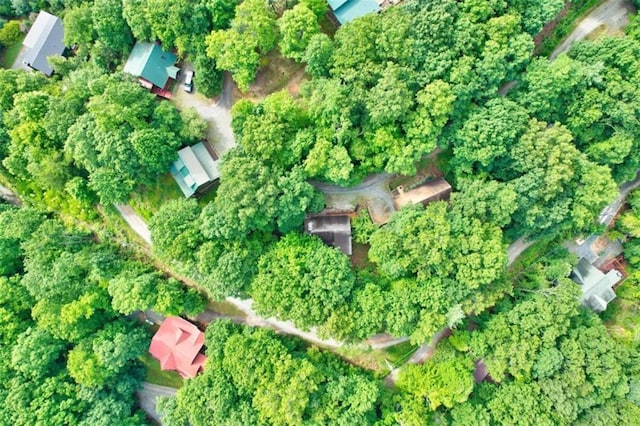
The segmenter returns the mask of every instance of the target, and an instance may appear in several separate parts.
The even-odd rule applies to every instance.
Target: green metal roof
[[[377,1],[378,0],[329,0],[329,4],[333,10],[334,14],[340,23],[343,24],[370,13],[377,12],[381,9]]]
[[[132,51],[124,67],[124,72],[144,79],[161,88],[164,88],[169,78],[176,78],[178,69],[174,64],[178,58],[172,53],[163,51],[159,45],[145,42],[137,42]]]

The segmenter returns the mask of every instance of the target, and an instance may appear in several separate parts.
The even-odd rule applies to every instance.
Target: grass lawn
[[[170,200],[184,198],[184,196],[170,173],[167,173],[158,177],[156,181],[151,185],[145,186],[136,191],[131,197],[130,204],[132,208],[146,220],[149,221],[155,212],[164,204]]]
[[[224,301],[223,302],[209,301],[207,308],[220,314],[232,316],[239,317],[243,318],[247,316],[244,312],[231,303]]]
[[[363,244],[353,241],[352,254],[350,257],[351,264],[357,269],[364,269],[372,265],[368,258],[368,253],[370,246],[367,244]]]
[[[384,350],[387,360],[397,367],[405,363],[418,348],[418,346],[412,344],[408,341],[389,347]]]
[[[145,352],[140,359],[145,367],[146,371],[145,381],[153,384],[175,388],[177,389],[182,387],[183,383],[183,379],[177,372],[169,371],[161,371],[159,362],[149,354]]]
[[[418,347],[408,342],[404,342],[397,345],[384,349],[377,350],[371,349],[365,349],[355,346],[344,346],[336,349],[334,352],[339,356],[348,362],[374,372],[374,375],[378,378],[382,378],[390,372],[390,366],[397,367],[405,363],[416,350]]]
[[[19,53],[22,47],[22,43],[27,34],[21,33],[19,40],[11,46],[8,47],[2,50],[0,56],[0,67],[7,69],[11,68]]]
[[[607,310],[601,314],[607,328],[613,337],[629,347],[635,347],[640,341],[640,302],[636,301],[638,298],[638,284],[634,278],[630,277],[616,288],[617,298],[609,304]]]

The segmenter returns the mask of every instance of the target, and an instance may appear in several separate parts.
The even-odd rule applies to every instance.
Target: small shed
[[[186,147],[178,151],[178,159],[170,166],[170,171],[186,198],[188,198],[197,193],[204,192],[216,180],[220,178],[219,162],[213,149],[208,142],[204,141],[192,146]]]
[[[47,60],[48,57],[63,54],[65,49],[64,40],[64,30],[62,21],[57,17],[45,11],[40,11],[23,42],[23,46],[27,49],[24,56],[23,62],[30,67],[41,72],[47,76],[52,76],[53,70]]]
[[[184,378],[188,378],[195,377],[203,368],[207,357],[199,352],[204,344],[204,334],[193,324],[179,317],[167,317],[151,340],[149,351],[151,355],[159,361],[162,370],[175,370]]]
[[[452,191],[451,185],[443,178],[439,177],[431,180],[412,189],[407,191],[400,185],[393,193],[394,203],[396,210],[400,210],[403,206],[421,203],[425,205],[435,201],[448,200]]]
[[[123,71],[134,76],[139,78],[140,82],[143,86],[152,90],[155,88],[166,89],[170,79],[176,79],[180,68],[175,66],[177,59],[175,54],[164,51],[157,43],[137,42],[134,47],[124,67]],[[158,95],[164,92],[157,91]]]
[[[304,229],[307,234],[317,236],[326,244],[337,248],[347,255],[352,255],[352,241],[350,219],[349,215],[314,215],[306,218],[304,224]]]
[[[377,0],[327,0],[335,17],[339,24],[344,24],[362,16],[372,13],[380,12],[381,8]]]
[[[618,270],[613,269],[605,274],[591,264],[586,258],[581,258],[576,267],[572,270],[571,277],[582,289],[581,301],[583,305],[588,307],[597,312],[601,312],[607,309],[608,303],[615,299],[616,295],[613,288],[616,284],[622,280],[623,276]]]

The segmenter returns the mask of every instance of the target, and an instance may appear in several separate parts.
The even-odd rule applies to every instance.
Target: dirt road
[[[140,406],[149,416],[159,424],[162,424],[161,419],[156,410],[156,400],[158,396],[174,396],[178,390],[169,387],[161,386],[145,382],[144,381],[142,388],[137,391],[136,392]]]
[[[209,99],[197,93],[197,86],[194,86],[194,93],[188,93],[183,90],[184,72],[182,72],[172,93],[172,100],[180,110],[188,108],[194,108],[203,119],[209,123],[208,136],[208,140],[213,146],[217,153],[221,156],[236,145],[231,125],[231,116],[230,109],[232,105],[232,96],[233,84],[229,75],[225,74],[222,92],[217,101]],[[183,71],[192,69],[191,64],[185,63]]]
[[[118,210],[121,215],[129,225],[147,244],[151,245],[151,238],[150,231],[147,224],[142,217],[139,216],[130,206],[126,205],[120,205],[114,204],[115,208]]]
[[[630,0],[609,0],[604,3],[585,16],[569,36],[554,50],[550,56],[551,60],[555,59],[558,55],[568,50],[572,44],[583,39],[601,26],[605,26],[608,33],[613,33],[625,27],[629,21],[629,14],[635,10]]]

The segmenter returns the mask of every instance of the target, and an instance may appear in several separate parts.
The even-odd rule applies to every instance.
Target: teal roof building
[[[340,24],[344,24],[362,16],[372,13],[377,12],[381,10],[377,0],[327,0],[336,18]]]
[[[178,151],[178,159],[170,166],[170,171],[176,182],[185,196],[189,198],[197,193],[201,193],[205,191],[210,187],[212,183],[220,177],[217,158],[213,149],[207,142],[201,142],[193,146],[188,146]]]
[[[154,43],[141,42],[137,42],[134,47],[124,67],[124,72],[140,78],[159,88],[164,88],[170,78],[176,79],[179,69],[175,65],[177,58],[175,54],[163,51],[160,46]]]

